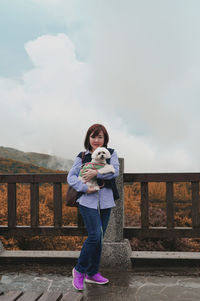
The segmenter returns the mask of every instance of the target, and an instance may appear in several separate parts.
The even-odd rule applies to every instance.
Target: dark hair
[[[103,147],[107,147],[108,141],[109,141],[109,137],[108,133],[106,129],[103,125],[99,124],[95,124],[91,126],[88,130],[86,134],[85,141],[84,140],[84,145],[86,150],[92,150],[92,148],[90,144],[90,139],[89,139],[91,134],[93,133],[93,137],[95,137],[102,131],[104,135],[104,143]]]

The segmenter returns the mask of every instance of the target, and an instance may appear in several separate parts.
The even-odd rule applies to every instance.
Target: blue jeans
[[[78,262],[75,268],[78,272],[85,273],[89,276],[93,276],[94,274],[98,273],[101,255],[102,247],[102,237],[104,236],[108,223],[111,211],[111,208],[103,209],[100,210],[100,215],[97,209],[90,208],[83,206],[79,204],[79,209],[88,232],[88,237],[85,241],[82,247]]]

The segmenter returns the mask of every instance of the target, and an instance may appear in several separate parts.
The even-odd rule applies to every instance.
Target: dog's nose
[[[104,155],[101,155],[101,159],[104,159]]]

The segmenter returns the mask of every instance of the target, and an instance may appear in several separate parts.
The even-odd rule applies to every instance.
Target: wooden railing
[[[67,174],[11,174],[5,175],[0,175],[0,183],[7,183],[8,187],[8,225],[4,226],[0,225],[0,234],[2,235],[19,236],[50,235],[52,236],[57,235],[61,235],[78,236],[86,234],[81,217],[77,209],[77,226],[63,226],[62,217],[62,184],[67,182],[66,181]],[[39,185],[42,183],[53,183],[53,196],[54,204],[53,208],[54,216],[54,226],[39,226]],[[30,226],[16,226],[16,183],[30,183],[30,213],[31,219]]]
[[[124,185],[139,182],[141,183],[141,227],[124,227],[123,232],[124,238],[140,237],[143,238],[157,238],[200,237],[200,215],[199,192],[200,173],[151,173],[141,174],[125,173],[120,177],[123,179]],[[56,235],[77,236],[81,236],[87,234],[77,209],[77,226],[63,226],[62,217],[62,184],[66,183],[66,174],[8,174],[6,175],[0,175],[0,183],[7,183],[8,187],[8,225],[4,226],[0,225],[0,235],[11,236],[23,236],[48,235],[52,236]],[[173,184],[177,182],[191,182],[192,198],[192,227],[174,227],[174,205]],[[167,220],[166,227],[149,227],[149,206],[148,183],[151,182],[166,182],[166,210]],[[54,215],[54,226],[39,226],[39,187],[40,183],[53,183]],[[31,199],[30,211],[31,219],[30,226],[17,226],[16,221],[16,183],[30,183],[30,201]],[[123,202],[123,195],[121,200]]]
[[[159,173],[137,174],[127,173],[123,175],[124,184],[128,184],[132,183],[137,182],[141,183],[141,227],[124,227],[124,238],[138,237],[141,238],[172,238],[185,237],[196,238],[200,237],[200,214],[199,191],[200,173]],[[174,198],[173,187],[175,182],[191,182],[192,198],[192,227],[174,227]],[[167,222],[166,227],[149,227],[149,204],[148,183],[151,182],[165,182],[166,188],[166,210]]]

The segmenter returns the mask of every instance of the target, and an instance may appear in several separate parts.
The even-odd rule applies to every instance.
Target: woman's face
[[[104,145],[104,136],[103,131],[100,131],[98,135],[94,137],[92,137],[93,135],[93,133],[91,133],[90,138],[90,144],[92,149],[92,153],[96,148],[101,147]]]

